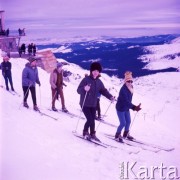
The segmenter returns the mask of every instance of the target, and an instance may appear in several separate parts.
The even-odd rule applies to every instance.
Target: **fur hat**
[[[125,77],[124,81],[126,82],[130,80],[133,80],[132,73],[133,72],[127,71],[126,71],[124,75]]]
[[[98,62],[93,62],[90,67],[90,71],[93,72],[91,71],[98,70],[100,73],[102,70],[102,68],[100,63]]]
[[[64,65],[60,62],[57,62],[57,69],[63,66]]]

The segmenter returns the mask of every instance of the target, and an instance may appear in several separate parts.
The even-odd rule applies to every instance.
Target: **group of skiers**
[[[90,67],[90,74],[84,77],[77,88],[77,93],[80,94],[80,104],[82,111],[86,117],[86,121],[84,125],[83,131],[83,135],[85,139],[93,139],[97,141],[101,141],[97,138],[95,128],[95,123],[97,104],[98,98],[101,94],[112,102],[116,100],[114,96],[106,89],[103,83],[100,79],[100,74],[102,70],[101,64],[98,62],[93,62]],[[125,74],[124,83],[120,90],[119,95],[117,99],[116,108],[117,115],[120,123],[115,134],[115,139],[120,142],[123,142],[123,138],[127,138],[131,140],[134,138],[129,134],[130,123],[131,123],[130,109],[137,111],[141,110],[141,104],[137,105],[132,104],[133,88],[133,81],[132,72],[128,71]],[[36,57],[30,57],[29,62],[25,66],[22,73],[22,86],[24,95],[23,102],[24,107],[29,108],[27,101],[29,91],[31,92],[34,108],[35,111],[39,111],[36,100],[36,84],[41,85],[38,74],[38,71],[36,63]],[[63,81],[63,64],[58,61],[56,67],[53,71],[50,76],[50,82],[52,94],[52,110],[57,111],[55,104],[56,99],[61,98],[62,111],[67,112],[69,111],[65,108],[65,103],[63,91],[63,86],[66,86]],[[4,77],[7,91],[9,90],[8,83],[8,79],[12,90],[14,91],[12,80],[11,71],[11,64],[8,59],[5,55],[1,64],[2,72]],[[123,129],[124,129],[123,135],[121,134]]]
[[[100,141],[96,136],[95,128],[95,124],[96,108],[99,94],[103,95],[104,96],[112,102],[116,101],[115,100],[115,97],[108,92],[103,83],[99,78],[99,74],[101,73],[102,69],[101,65],[99,62],[95,62],[91,64],[90,69],[90,75],[85,77],[80,83],[77,89],[77,91],[80,95],[80,105],[85,116],[87,120],[84,126],[83,132],[83,136],[87,139],[93,139],[99,141]],[[133,87],[132,85],[133,81],[132,72],[128,71],[125,74],[124,84],[120,90],[116,105],[116,109],[117,113],[120,123],[119,127],[118,127],[115,135],[115,139],[120,142],[123,142],[123,138],[127,138],[131,140],[134,138],[129,134],[129,129],[131,121],[131,118],[129,110],[131,109],[135,111],[137,111],[141,110],[140,104],[136,107],[133,103],[132,105]],[[121,132],[123,128],[124,130],[123,136],[121,136]]]

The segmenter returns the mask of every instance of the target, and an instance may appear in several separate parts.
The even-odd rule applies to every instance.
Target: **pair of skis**
[[[170,152],[174,150],[175,148],[162,147],[162,146],[157,145],[145,142],[135,139],[131,140],[125,139],[123,139],[123,143],[130,146],[140,147],[141,149],[154,152],[157,153],[161,151],[163,151]],[[105,136],[111,139],[114,139],[115,140],[114,136],[109,134],[105,134]]]
[[[13,95],[17,95],[19,98],[21,95],[15,91],[10,90],[6,90],[4,86],[2,85],[0,85],[0,87],[4,90],[5,90],[9,93]]]
[[[133,142],[131,139],[131,141],[126,139],[122,140],[125,142],[123,143],[122,143],[118,141],[116,141],[113,135],[111,135],[105,134],[106,137],[119,143],[122,145],[124,145],[140,148],[143,150],[144,150],[152,152],[157,153],[161,151],[163,151],[170,152],[174,150],[174,148],[166,148],[161,146],[148,143],[134,139]],[[76,132],[73,132],[73,134],[77,137],[85,140],[89,142],[105,148],[111,147],[112,148],[119,148],[119,147],[104,143],[100,141],[96,141],[92,139],[88,139],[88,140],[86,139],[81,135]],[[137,154],[141,151],[138,150],[134,151],[135,150],[124,149],[120,148],[123,150],[128,151],[129,154]]]
[[[114,149],[118,148],[119,148],[119,147],[111,145],[112,144],[108,144],[100,141],[97,141],[93,139],[85,139],[85,137],[81,135],[76,132],[73,132],[73,134],[77,137],[90,143],[94,144],[98,146],[100,146],[104,148],[116,148]],[[129,154],[138,154],[140,151],[129,150],[127,149],[121,149],[127,152]]]
[[[45,116],[54,120],[58,120],[58,118],[52,116],[39,110],[34,110],[34,112],[36,112],[40,114],[41,116]],[[27,109],[31,109],[29,107],[25,107]]]

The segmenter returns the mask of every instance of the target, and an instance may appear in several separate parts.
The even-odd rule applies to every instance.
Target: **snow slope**
[[[150,53],[149,55],[145,55],[140,58],[144,61],[142,62],[151,62],[143,68],[148,69],[155,70],[160,69],[164,69],[170,67],[178,68],[180,65],[180,52],[179,48],[180,44],[180,38],[175,38],[177,39],[172,40],[172,42],[168,44],[158,45],[147,46],[145,49],[145,51],[149,51]]]
[[[161,73],[135,79],[134,84],[135,91],[133,99],[134,104],[142,103],[142,109],[139,113],[131,112],[133,124],[131,130],[131,134],[138,139],[165,147],[173,147],[176,149],[171,152],[160,151],[159,153],[155,153],[148,150],[144,150],[138,147],[124,146],[113,141],[105,137],[103,133],[115,134],[116,128],[97,122],[96,123],[97,136],[104,142],[117,146],[118,148],[104,148],[89,143],[74,136],[71,132],[77,129],[77,132],[81,133],[85,122],[83,119],[68,116],[62,113],[56,113],[48,110],[51,106],[51,94],[49,80],[49,74],[39,68],[39,74],[41,83],[41,87],[36,86],[37,92],[37,99],[38,105],[42,112],[46,113],[59,119],[56,121],[46,116],[42,116],[32,110],[32,103],[31,96],[28,97],[28,102],[30,106],[30,110],[25,109],[22,105],[22,97],[21,76],[26,60],[19,58],[11,58],[13,79],[15,89],[21,96],[13,95],[0,87],[1,103],[1,122],[0,120],[1,150],[0,156],[1,162],[1,180],[68,180],[73,179],[78,180],[82,179],[91,180],[116,180],[120,179],[121,171],[120,167],[123,162],[127,162],[131,163],[138,162],[133,172],[138,173],[140,165],[149,168],[153,166],[159,166],[162,162],[166,167],[173,166],[180,170],[180,160],[179,156],[180,146],[180,136],[179,131],[180,123],[179,119],[180,115],[179,109],[180,105],[180,76],[179,72],[167,73]],[[67,86],[64,90],[66,105],[69,111],[78,115],[84,117],[80,112],[79,101],[79,96],[76,91],[78,85],[85,73],[90,73],[74,64],[65,65],[63,68],[74,73],[70,76],[70,82],[66,82]],[[119,90],[124,81],[115,77],[110,77],[103,73],[101,78],[105,85],[113,95],[118,96]],[[115,104],[111,104],[104,120],[117,126],[119,124],[115,109]],[[110,104],[109,100],[102,97],[101,104],[102,114],[105,113]],[[162,179],[158,170],[155,173],[155,179]],[[128,154],[128,150],[137,151],[141,151],[137,154]],[[61,108],[60,102],[56,102],[57,108]],[[1,75],[1,85],[4,85],[4,80]],[[164,172],[165,177],[168,173],[168,167]],[[129,179],[134,179],[131,173]],[[65,61],[60,58],[59,61]],[[171,60],[168,65],[171,66]]]

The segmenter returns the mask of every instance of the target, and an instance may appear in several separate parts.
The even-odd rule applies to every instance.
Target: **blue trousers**
[[[120,124],[117,129],[117,132],[115,133],[121,133],[122,129],[125,128],[125,131],[129,131],[130,123],[131,123],[131,119],[130,112],[128,111],[120,112],[122,111],[117,111],[118,119],[119,117]]]

